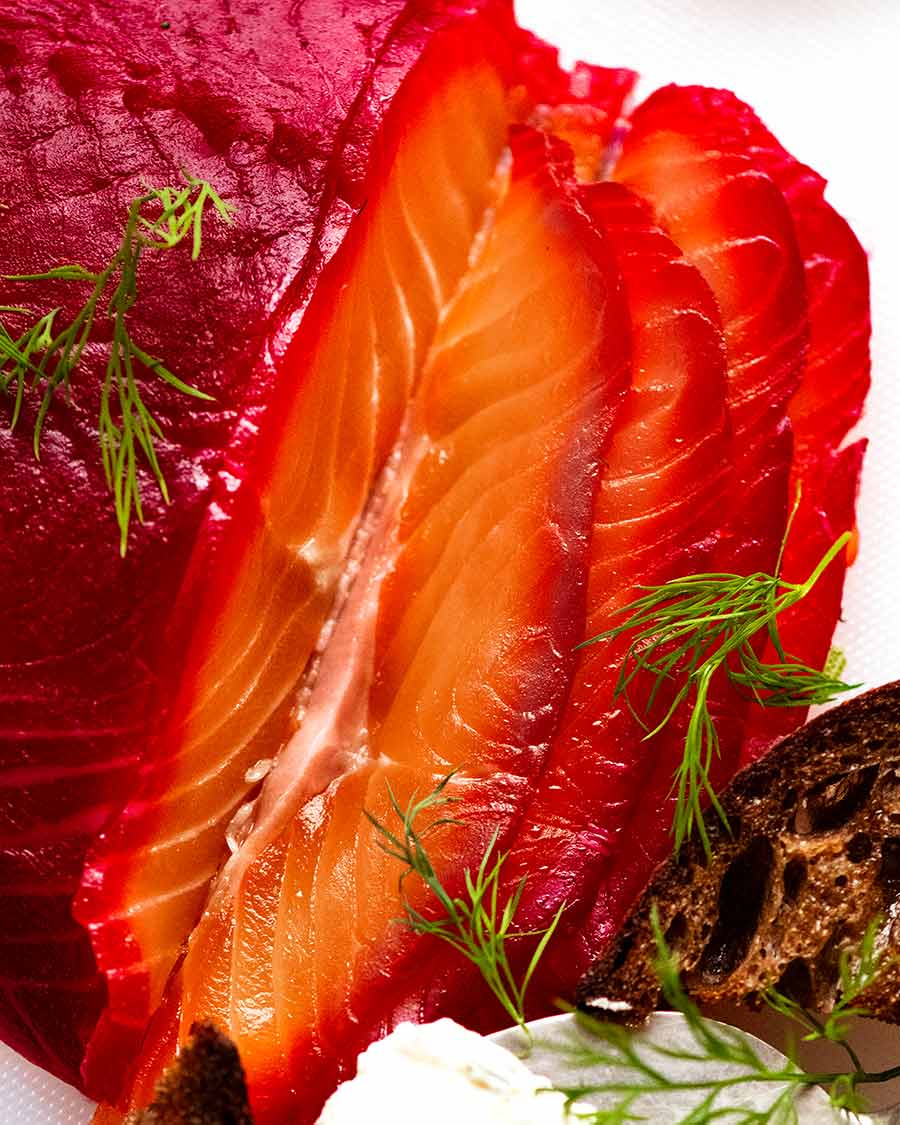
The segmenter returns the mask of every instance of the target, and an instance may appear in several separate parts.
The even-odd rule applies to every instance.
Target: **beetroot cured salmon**
[[[727,398],[733,441],[733,501],[723,513],[722,536],[711,557],[711,572],[744,574],[773,571],[786,527],[793,441],[788,411],[806,362],[808,327],[803,267],[789,210],[775,183],[756,168],[747,153],[740,132],[714,119],[703,103],[676,86],[657,91],[636,110],[612,176],[650,202],[659,221],[708,282],[719,305],[727,354]],[[683,755],[684,738],[671,737],[668,727],[655,737],[663,746],[644,775],[631,786],[629,814],[621,819],[621,839],[632,842],[610,855],[601,874],[594,907],[582,931],[583,948],[597,952],[614,935],[651,874],[671,849],[674,807],[673,780]],[[732,686],[719,684],[712,687],[708,706],[718,729],[719,751],[709,770],[715,787],[723,785],[738,766],[749,704]]]
[[[586,571],[594,497],[603,450],[626,389],[629,357],[627,315],[615,260],[578,207],[548,139],[527,130],[513,134],[510,183],[473,264],[438,327],[374,526],[370,547],[318,671],[304,721],[263,787],[246,841],[222,873],[180,972],[180,1027],[185,1034],[198,1010],[225,1023],[241,1050],[257,1122],[312,1121],[337,1080],[351,1071],[359,1049],[409,1012],[421,971],[422,940],[395,927],[396,863],[382,852],[364,810],[388,820],[388,784],[401,804],[428,791],[455,765],[461,767],[450,786],[468,830],[447,833],[433,858],[448,885],[457,886],[496,830],[501,844],[513,833],[550,745],[584,628]]]
[[[2,823],[0,888],[6,908],[0,930],[4,969],[0,1034],[30,1058],[98,1092],[109,1088],[155,1001],[225,848],[225,826],[290,721],[284,690],[294,686],[334,591],[336,569],[422,358],[437,305],[452,292],[483,209],[508,119],[529,115],[532,103],[592,104],[609,132],[633,76],[581,66],[571,80],[557,69],[553,51],[516,28],[505,0],[453,4],[316,0],[266,5],[205,2],[162,22],[145,5],[126,3],[100,11],[54,0],[36,13],[8,5],[3,17],[3,210],[0,226],[4,271],[39,272],[65,258],[94,266],[114,243],[128,204],[143,182],[175,183],[182,168],[208,177],[239,210],[235,230],[207,228],[201,259],[142,263],[140,299],[129,314],[133,335],[216,401],[198,410],[150,388],[146,393],[168,439],[160,455],[173,503],[166,508],[145,489],[146,528],[132,535],[125,560],[115,557],[115,521],[96,449],[96,392],[103,366],[103,347],[89,349],[75,386],[75,406],[55,405],[47,422],[40,466],[33,461],[25,416],[16,434],[0,433],[2,471]],[[351,227],[344,264],[405,274],[406,289],[389,277],[375,333],[369,291],[361,279],[343,308],[345,334],[323,343],[325,297],[300,334],[338,372],[354,347],[368,348],[373,365],[344,398],[344,412],[366,416],[344,480],[315,516],[333,529],[322,555],[291,567],[288,556],[302,545],[269,530],[271,504],[285,510],[302,498],[286,488],[263,499],[262,481],[288,448],[275,449],[304,365],[293,342],[302,314]],[[420,133],[414,160],[389,150],[379,125],[407,74],[433,39],[464,23],[466,45],[435,64],[433,78],[393,114],[418,125],[445,98],[445,125],[473,141],[464,160],[447,151],[447,132]],[[318,433],[293,450],[312,475],[346,456],[339,414],[321,413]],[[411,191],[420,210],[408,230],[352,220],[392,192],[399,215]],[[255,642],[272,658],[242,664],[249,695],[236,685],[235,653],[262,602]],[[124,800],[127,810],[112,824],[85,871],[76,923],[71,913],[87,851]],[[296,612],[272,652],[272,615],[287,598]],[[240,611],[235,592],[249,588],[270,598]],[[68,310],[72,298],[50,286],[42,296]],[[209,748],[213,726],[239,754]],[[400,173],[387,188],[384,163],[396,156]],[[266,544],[248,564],[241,541]],[[184,817],[188,790],[203,825]],[[223,695],[203,702],[209,685],[222,685]],[[229,715],[228,690],[244,701]],[[33,294],[17,288],[11,297],[27,304]]]
[[[808,324],[804,276],[793,223],[783,195],[747,154],[740,131],[708,114],[706,105],[674,85],[657,91],[635,111],[612,177],[651,202],[658,220],[709,283],[720,307],[728,355],[729,405],[734,435],[737,507],[729,513],[730,535],[719,556],[720,568],[743,573],[774,568],[786,520],[788,505],[788,475],[793,446],[787,406],[798,389],[806,356]]]
[[[865,447],[864,441],[842,450],[841,442],[860,417],[870,380],[869,334],[870,326],[868,271],[866,255],[848,224],[824,198],[826,180],[787,152],[747,105],[727,91],[697,91],[708,111],[734,120],[757,167],[771,177],[784,195],[794,221],[798,244],[804,263],[810,327],[809,351],[801,383],[789,406],[794,435],[791,494],[800,489],[800,502],[784,555],[782,573],[791,582],[804,581],[837,537],[855,526],[855,504]],[[838,556],[808,596],[784,615],[779,629],[785,651],[811,668],[823,668],[840,613],[847,556]],[[806,720],[805,708],[769,709],[753,707],[742,754],[751,761]],[[765,659],[776,661],[779,656],[769,644]]]
[[[366,1044],[402,1019],[453,1015],[492,1029],[505,1018],[482,1005],[471,966],[434,941],[396,928],[398,871],[367,821],[430,791],[450,771],[460,824],[436,835],[430,854],[452,894],[495,834],[508,881],[528,876],[517,923],[540,929],[569,904],[530,994],[538,1012],[570,987],[618,926],[671,842],[672,778],[683,754],[683,716],[650,739],[614,691],[629,639],[576,649],[584,638],[610,629],[640,588],[696,571],[772,571],[797,481],[805,495],[783,564],[788,579],[805,576],[852,515],[863,447],[840,448],[868,387],[866,260],[848,227],[823,200],[824,181],[791,158],[742,103],[715,90],[667,87],[636,110],[613,169],[609,146],[635,75],[582,65],[563,72],[553,50],[516,27],[508,0],[331,0],[203,2],[158,26],[136,0],[86,15],[72,0],[52,0],[34,15],[11,11],[1,96],[17,106],[0,121],[12,209],[0,214],[3,268],[38,273],[66,257],[96,265],[142,179],[175,183],[182,168],[210,179],[239,210],[235,228],[208,226],[200,262],[146,263],[146,298],[129,313],[133,333],[215,401],[199,407],[147,388],[168,440],[160,449],[173,504],[152,501],[120,560],[95,426],[105,342],[91,343],[70,404],[54,404],[38,464],[26,430],[1,434],[0,809],[0,1034],[37,1061],[121,1107],[100,1111],[104,1122],[150,1100],[152,1082],[197,1018],[215,1020],[240,1046],[258,1122],[308,1121]],[[711,773],[716,786],[801,716],[759,712],[742,693],[719,685],[710,699],[722,752]],[[787,650],[821,664],[840,608],[842,559],[783,628]],[[63,200],[66,242],[48,257],[49,199]]]
[[[723,509],[732,490],[732,438],[727,404],[726,353],[715,297],[699,273],[654,222],[647,204],[621,185],[608,183],[586,186],[578,196],[591,219],[606,235],[623,271],[632,324],[634,377],[612,438],[594,510],[588,582],[585,637],[592,637],[617,624],[616,614],[639,594],[635,584],[657,585],[687,572],[708,570],[721,538]],[[550,755],[510,849],[505,873],[511,887],[524,875],[527,880],[518,918],[522,930],[544,930],[563,903],[569,903],[530,992],[536,1015],[551,1012],[555,997],[569,995],[596,953],[584,940],[583,926],[604,865],[610,857],[633,848],[633,840],[622,838],[623,827],[655,761],[664,760],[672,770],[683,746],[683,732],[674,728],[650,742],[630,708],[612,698],[629,641],[622,638],[580,650],[577,667]],[[488,1028],[501,1014],[494,1003],[480,1013],[479,1024]],[[639,713],[647,697],[639,686],[630,698]]]
[[[209,572],[206,550],[193,564],[204,566],[203,586],[189,574],[184,595],[194,627],[185,662],[171,682],[172,704],[147,753],[139,789],[89,854],[76,914],[87,927],[109,986],[109,1004],[86,1063],[106,1067],[109,1045],[139,1033],[160,1000],[166,980],[203,905],[208,884],[221,862],[229,821],[291,735],[301,681],[334,600],[360,516],[393,444],[439,313],[460,279],[492,193],[493,176],[507,135],[505,66],[510,62],[503,39],[477,16],[438,34],[397,96],[370,160],[366,209],[319,280],[302,324],[280,363],[278,385],[230,519],[217,570]],[[450,145],[464,137],[466,158],[452,159]]]

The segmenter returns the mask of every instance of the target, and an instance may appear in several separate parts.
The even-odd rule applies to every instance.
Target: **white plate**
[[[592,1047],[592,1037],[572,1016],[563,1015],[532,1022],[529,1026],[534,1043],[526,1054],[526,1039],[519,1029],[513,1027],[490,1038],[518,1055],[533,1072],[547,1078],[555,1085],[567,1088],[622,1081],[635,1082],[634,1072],[609,1066],[579,1066],[570,1060],[580,1047]],[[686,1020],[678,1013],[656,1013],[642,1030],[634,1033],[634,1043],[641,1055],[649,1044],[669,1050],[696,1052],[697,1048]],[[633,1114],[656,1125],[675,1125],[704,1099],[704,1091],[679,1092],[674,1094],[645,1096],[633,1105]],[[657,1070],[672,1080],[709,1082],[744,1073],[744,1069],[717,1063],[698,1064],[651,1053],[649,1060]],[[827,1096],[819,1088],[809,1088],[795,1098],[799,1125],[833,1125],[846,1120],[831,1109]],[[730,1090],[721,1106],[760,1110],[771,1106],[781,1087],[772,1084],[748,1083]],[[776,1069],[786,1062],[785,1056],[752,1035],[742,1032],[766,1064]],[[587,1095],[582,1100],[599,1108],[610,1108],[616,1101]],[[593,1039],[595,1049],[602,1049],[603,1042]],[[709,1021],[715,1027],[725,1027],[715,1021]]]
[[[608,0],[516,0],[520,22],[562,46],[566,58],[633,67],[642,73],[641,95],[669,81],[726,86],[751,103],[787,147],[831,180],[829,198],[851,222],[871,255],[874,381],[862,430],[871,440],[860,504],[861,554],[848,579],[844,622],[837,636],[848,657],[848,676],[871,686],[900,677],[900,596],[897,579],[900,556],[900,224],[896,192],[900,169],[893,114],[900,101],[900,69],[896,60],[900,34],[900,4],[895,0]],[[57,1081],[39,1073],[0,1044],[0,1121],[5,1125],[82,1125],[90,1119],[86,1101]]]

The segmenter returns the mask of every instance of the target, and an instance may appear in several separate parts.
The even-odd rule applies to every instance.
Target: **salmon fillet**
[[[209,178],[239,210],[235,229],[207,224],[202,257],[148,261],[131,331],[214,400],[199,407],[147,388],[166,435],[160,452],[173,503],[146,494],[146,527],[133,527],[124,560],[95,442],[102,346],[91,346],[72,401],[53,404],[40,463],[32,455],[29,407],[18,431],[0,430],[0,901],[0,1034],[28,1056],[107,1102],[95,1120],[110,1123],[151,1100],[153,1084],[198,1019],[218,1023],[240,1048],[257,1122],[311,1121],[363,1047],[402,1020],[452,1015],[487,1031],[509,1021],[468,963],[440,943],[397,927],[399,871],[371,824],[446,782],[456,819],[429,840],[436,872],[454,894],[491,844],[505,854],[505,891],[527,878],[516,923],[540,931],[566,907],[530,993],[534,1015],[547,1013],[613,936],[671,844],[673,776],[684,752],[685,715],[648,740],[640,718],[652,684],[637,680],[628,705],[614,693],[630,638],[577,647],[613,627],[639,590],[697,570],[744,574],[775,569],[797,485],[803,496],[782,562],[787,579],[802,579],[853,517],[864,443],[842,447],[868,389],[868,287],[865,257],[848,226],[824,201],[824,180],[790,156],[744,104],[725,92],[672,86],[656,92],[623,123],[632,71],[559,66],[554,50],[516,27],[508,0],[388,0],[203,3],[161,23],[136,0],[86,7],[52,0],[38,12],[2,11],[0,133],[0,185],[15,205],[0,214],[0,253],[13,271],[36,272],[63,259],[100,261],[143,177],[176,183],[182,168]],[[716,788],[805,716],[760,708],[732,686],[716,684],[709,698],[721,749],[711,771]],[[846,556],[782,623],[786,650],[819,668],[839,614]],[[50,284],[40,297],[74,311],[71,294]],[[646,719],[664,715],[674,687],[665,685]],[[403,889],[426,914],[434,905],[412,882]],[[535,942],[518,941],[513,961],[525,965]],[[10,300],[35,299],[21,283]]]
[[[636,110],[612,176],[649,201],[660,223],[707,281],[719,305],[727,359],[727,401],[731,426],[734,476],[721,534],[708,568],[711,573],[773,572],[787,521],[793,437],[788,411],[806,364],[809,327],[803,267],[790,210],[776,184],[756,167],[737,132],[724,127],[699,99],[685,98],[675,86],[658,91]],[[611,854],[599,879],[595,904],[581,934],[584,949],[602,949],[618,929],[652,872],[670,851],[676,797],[672,782],[683,755],[685,713],[651,741],[639,777],[633,778],[629,814],[621,819],[620,838],[628,843]],[[711,685],[708,704],[719,738],[718,754],[710,764],[710,777],[717,790],[738,768],[750,702],[728,682]]]

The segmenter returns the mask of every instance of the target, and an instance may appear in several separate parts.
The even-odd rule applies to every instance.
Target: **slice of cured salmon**
[[[808,324],[803,270],[792,218],[783,196],[771,179],[759,170],[747,152],[740,131],[716,119],[695,89],[670,86],[657,91],[635,111],[612,177],[650,201],[661,224],[708,282],[719,304],[728,353],[729,406],[735,440],[736,503],[729,515],[730,534],[719,555],[722,568],[741,573],[774,568],[787,514],[789,469],[793,446],[787,407],[799,386],[806,356]]]
[[[692,571],[707,570],[721,539],[724,510],[732,493],[731,434],[727,405],[726,353],[717,304],[707,283],[653,219],[649,206],[621,184],[605,183],[583,187],[578,198],[595,225],[604,232],[623,273],[632,327],[634,377],[614,430],[594,508],[587,591],[586,636],[593,636],[617,624],[617,613],[640,593],[636,584],[658,584]],[[609,857],[635,848],[636,840],[624,831],[655,763],[664,761],[671,774],[681,755],[684,731],[673,727],[651,741],[628,705],[612,698],[629,641],[627,637],[581,649],[559,728],[516,833],[509,844],[504,876],[507,895],[524,875],[526,882],[515,922],[522,931],[544,931],[564,903],[562,918],[529,988],[529,1014],[534,1018],[554,1012],[554,1000],[570,995],[595,953],[586,939],[585,922]],[[508,1018],[469,965],[453,954],[435,954],[419,993],[420,1012],[431,1015],[434,996],[455,995],[464,1022],[490,1032]],[[536,943],[519,942],[513,952],[518,970],[523,971]],[[648,685],[637,685],[630,698],[638,714],[646,702]]]
[[[617,613],[640,593],[637,585],[657,585],[689,572],[708,570],[723,533],[722,513],[732,492],[732,438],[727,404],[726,353],[716,301],[703,278],[653,220],[648,205],[620,184],[606,183],[584,187],[579,198],[595,224],[605,232],[622,268],[633,328],[634,378],[612,438],[594,510],[588,584],[586,636],[591,637],[618,624]],[[662,761],[673,772],[681,752],[683,733],[674,728],[649,741],[630,707],[612,698],[630,638],[626,636],[583,649],[550,755],[510,852],[506,872],[511,884],[527,876],[518,922],[522,930],[544,930],[561,904],[569,904],[530,994],[536,1011],[551,1011],[553,998],[570,993],[594,952],[583,943],[583,924],[606,860],[635,846],[624,828],[655,764]],[[629,693],[638,714],[646,703],[646,684]]]
[[[132,1098],[139,1105],[177,1022],[185,1033],[199,1010],[225,1027],[240,1047],[257,1122],[311,1121],[338,1079],[352,1070],[357,1050],[405,1015],[418,991],[429,943],[395,926],[398,867],[380,848],[364,809],[389,822],[388,784],[401,804],[430,790],[454,766],[461,767],[448,788],[461,801],[453,810],[467,825],[436,836],[432,859],[449,888],[459,888],[465,867],[477,865],[493,831],[502,845],[514,833],[557,726],[584,627],[588,554],[597,477],[611,424],[626,391],[630,340],[624,296],[614,259],[577,204],[551,141],[529,130],[513,134],[510,183],[468,273],[440,322],[372,528],[368,551],[321,662],[302,724],[262,788],[241,847],[225,867],[150,1042]]]
[[[860,417],[870,380],[869,336],[870,332],[869,287],[866,255],[848,224],[824,198],[826,180],[788,153],[746,104],[727,91],[702,91],[705,105],[721,119],[730,119],[745,139],[744,143],[756,166],[772,178],[784,195],[794,221],[798,244],[804,263],[810,326],[809,351],[801,383],[789,406],[795,441],[790,495],[800,492],[800,502],[784,554],[782,573],[788,581],[803,582],[840,534],[855,527],[855,504],[865,445],[861,442],[842,450],[843,439]],[[785,652],[811,667],[823,668],[839,616],[848,555],[837,557],[809,595],[781,618],[780,631]],[[751,760],[805,721],[806,708],[764,709],[753,707],[745,739],[743,758]],[[769,644],[764,658],[777,662],[778,653]]]
[[[786,524],[793,443],[788,411],[806,362],[808,326],[803,266],[790,213],[782,194],[770,178],[756,168],[738,131],[718,121],[695,91],[672,86],[656,92],[636,110],[613,176],[646,199],[667,231],[708,282],[719,305],[727,351],[727,398],[733,438],[734,480],[731,499],[724,513],[722,537],[712,556],[710,571],[744,574],[774,570]],[[652,872],[671,849],[674,806],[673,777],[683,753],[683,738],[671,739],[664,729],[667,751],[655,758],[634,788],[630,811],[621,828],[621,838],[629,843],[611,855],[602,873],[596,903],[582,934],[587,947],[595,952],[611,938]],[[721,750],[710,771],[714,785],[719,788],[738,766],[748,706],[735,690],[720,684],[710,696],[710,709],[717,727]]]

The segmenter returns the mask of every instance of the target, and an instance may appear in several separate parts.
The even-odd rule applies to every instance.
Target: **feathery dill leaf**
[[[803,1041],[827,1040],[842,1047],[856,1070],[862,1070],[861,1062],[849,1041],[852,1019],[869,1015],[865,1008],[857,1004],[859,997],[875,983],[885,964],[883,950],[876,947],[876,939],[883,920],[880,916],[872,919],[868,925],[858,948],[853,952],[845,948],[840,951],[838,966],[839,973],[837,998],[831,1010],[822,1021],[796,1001],[772,986],[761,995],[767,1005],[798,1024],[806,1031]]]
[[[415,933],[437,937],[474,964],[511,1020],[525,1031],[525,993],[566,906],[563,902],[546,929],[522,932],[513,926],[527,879],[523,875],[504,902],[501,901],[502,869],[508,854],[497,852],[497,832],[493,832],[477,869],[464,871],[465,896],[453,896],[446,890],[433,866],[424,840],[440,827],[464,823],[450,816],[438,816],[419,828],[418,822],[423,813],[453,806],[459,799],[444,792],[457,771],[449,772],[431,793],[418,801],[414,792],[404,810],[388,783],[388,799],[400,826],[395,833],[366,809],[365,815],[379,833],[378,846],[404,866],[398,881],[404,915],[398,920]],[[426,914],[412,905],[403,890],[407,878],[418,876],[440,909],[436,915]],[[519,977],[512,966],[507,946],[510,941],[539,938],[524,973]]]
[[[8,275],[6,279],[22,282],[63,281],[91,286],[86,300],[69,324],[59,325],[60,307],[45,313],[23,331],[14,335],[0,319],[0,391],[13,398],[9,429],[17,428],[26,392],[36,389],[40,394],[32,441],[35,457],[40,460],[41,437],[48,412],[60,387],[70,398],[71,378],[100,322],[111,328],[106,367],[101,389],[98,434],[105,479],[113,497],[120,538],[120,553],[125,554],[132,512],[144,522],[139,471],[141,463],[152,472],[164,501],[169,501],[167,484],[156,454],[156,442],[164,436],[159,424],[143,400],[137,375],[141,369],[189,397],[209,401],[212,397],[181,380],[156,357],[143,350],[131,337],[127,317],[138,298],[137,273],[143,253],[170,250],[189,239],[193,261],[201,252],[204,217],[210,206],[224,223],[231,223],[234,207],[222,199],[210,183],[184,173],[185,186],[149,188],[131,202],[119,246],[106,265],[96,273],[77,263],[61,264],[41,273]],[[31,316],[30,310],[17,306],[2,306],[0,315]]]
[[[781,561],[800,498],[800,491],[790,514],[774,574],[697,573],[671,580],[659,586],[638,586],[645,593],[618,611],[627,616],[624,622],[582,642],[581,647],[632,635],[613,694],[624,698],[649,739],[666,727],[683,703],[690,707],[683,757],[672,784],[677,801],[672,828],[676,851],[696,828],[707,855],[711,849],[703,816],[704,794],[727,827],[727,819],[710,782],[710,767],[719,750],[719,736],[708,704],[714,677],[724,676],[764,707],[802,707],[825,703],[856,686],[840,680],[842,670],[833,662],[823,670],[814,669],[785,653],[778,630],[777,617],[806,597],[852,536],[848,531],[836,539],[804,582],[792,583],[781,577]],[[649,730],[646,720],[666,682],[679,684],[663,717]],[[628,693],[638,677],[649,676],[653,680],[643,715],[638,714]],[[756,648],[761,632],[766,634],[779,658],[773,664],[760,660]]]
[[[572,1118],[588,1125],[610,1125],[642,1119],[640,1099],[646,1096],[693,1092],[699,1099],[679,1125],[710,1125],[723,1120],[738,1125],[797,1124],[796,1096],[811,1085],[825,1087],[833,1108],[858,1113],[865,1109],[859,1086],[884,1082],[900,1076],[900,1066],[877,1072],[866,1072],[848,1042],[847,1016],[865,1012],[852,1006],[861,993],[872,984],[880,968],[874,944],[879,922],[873,921],[854,957],[845,951],[841,959],[842,996],[824,1025],[793,1001],[773,990],[766,996],[771,1006],[814,1032],[805,1038],[827,1038],[846,1046],[853,1068],[845,1073],[808,1073],[791,1055],[780,1065],[766,1061],[749,1038],[738,1030],[706,1020],[683,988],[677,956],[667,947],[655,906],[650,919],[656,946],[655,969],[668,1005],[683,1016],[693,1044],[685,1048],[675,1048],[638,1040],[626,1029],[578,1012],[579,1022],[593,1039],[582,1038],[566,1052],[568,1061],[579,1068],[614,1067],[617,1073],[611,1081],[572,1087],[554,1087],[566,1095],[571,1107],[588,1096],[601,1097],[609,1104],[590,1112],[578,1107]],[[728,1104],[729,1095],[750,1084],[773,1086],[771,1103],[760,1109]],[[677,1078],[665,1072],[667,1059],[692,1064],[725,1064],[734,1070],[721,1078],[704,1077],[703,1072]]]
[[[843,675],[847,665],[847,658],[842,649],[837,646],[832,645],[829,650],[823,669],[823,673],[827,676],[838,679]]]

